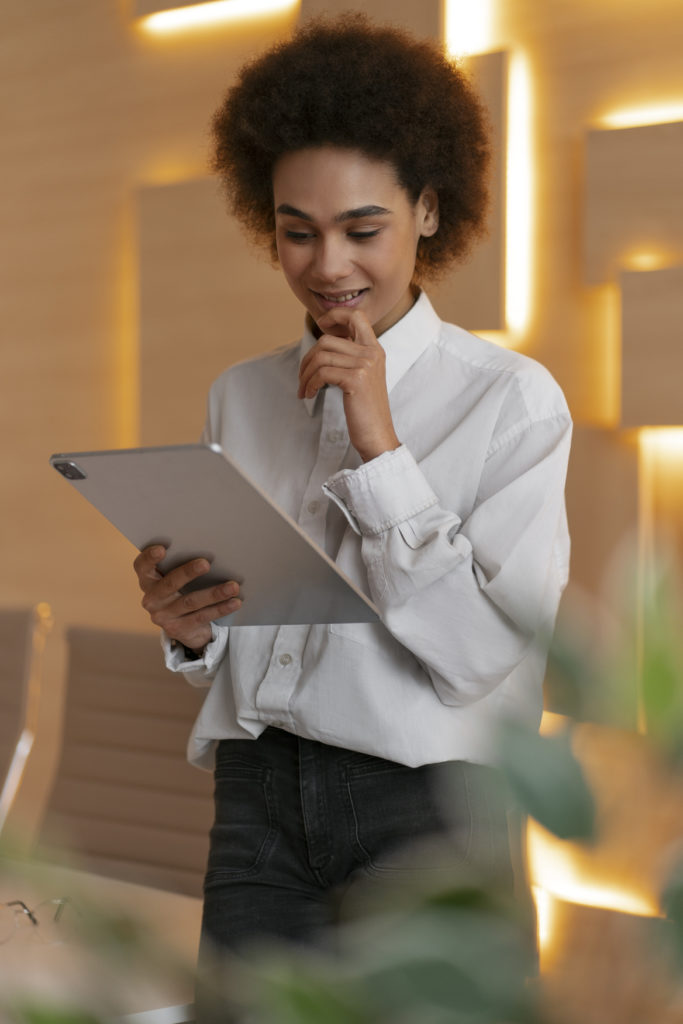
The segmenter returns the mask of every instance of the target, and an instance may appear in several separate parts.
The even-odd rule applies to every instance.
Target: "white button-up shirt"
[[[255,738],[270,724],[302,736],[412,765],[458,759],[494,763],[495,725],[502,715],[539,723],[547,644],[568,572],[569,546],[563,493],[572,424],[563,395],[549,373],[535,361],[485,341],[439,319],[424,292],[411,310],[382,336],[393,422],[402,446],[363,465],[349,442],[340,389],[329,387],[312,400],[297,399],[299,363],[316,340],[307,328],[301,342],[227,369],[211,387],[204,440],[218,443],[300,525],[377,604],[380,623],[269,627],[213,627],[214,638],[199,661],[189,662],[165,641],[168,667],[184,672],[192,684],[210,687],[188,744],[190,761],[211,769],[216,741],[222,738]]]

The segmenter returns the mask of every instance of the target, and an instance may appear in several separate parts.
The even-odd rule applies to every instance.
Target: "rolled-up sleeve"
[[[201,658],[193,659],[186,658],[182,646],[174,645],[165,633],[161,632],[161,641],[166,666],[170,671],[183,673],[188,682],[197,687],[207,687],[211,685],[219,666],[225,655],[228,645],[229,627],[221,626],[211,622],[212,640],[206,645]]]
[[[562,590],[567,582],[569,545],[564,500],[564,487],[571,435],[569,413],[521,423],[491,444],[481,474],[476,501],[465,519],[441,505],[437,483],[430,484],[406,446],[385,454],[355,470],[344,470],[327,480],[326,493],[335,500],[361,538],[361,551],[373,600],[379,608],[384,626],[423,664],[442,703],[453,705],[467,704],[486,695],[512,672],[535,642],[543,642],[552,628]]]

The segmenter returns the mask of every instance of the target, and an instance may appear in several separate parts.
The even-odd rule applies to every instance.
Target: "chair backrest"
[[[26,683],[29,668],[33,622],[32,608],[25,609],[4,609],[0,611],[0,649],[3,653],[0,663],[0,778],[4,779],[22,728]]]
[[[28,757],[31,751],[37,726],[42,685],[43,655],[46,638],[52,626],[52,615],[49,605],[42,603],[33,607],[0,609],[0,744],[0,831],[4,824],[19,788]]]
[[[194,896],[201,894],[212,814],[212,776],[189,765],[186,759],[187,739],[203,695],[180,676],[166,671],[158,637],[86,628],[71,628],[67,634],[69,653],[62,752],[40,839],[40,846],[56,844],[74,853],[79,865],[95,873]]]

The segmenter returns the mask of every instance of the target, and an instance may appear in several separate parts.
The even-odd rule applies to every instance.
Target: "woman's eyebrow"
[[[313,219],[310,215],[288,204],[282,204],[276,208],[276,213],[293,216],[308,221],[312,221]]]
[[[340,222],[374,216],[391,214],[390,210],[377,205],[367,205],[359,208],[344,211],[335,217],[335,221]]]
[[[389,209],[373,204],[345,211],[339,214],[335,218],[335,222],[344,222],[350,220],[360,219],[365,217],[387,215],[391,213]],[[293,216],[306,221],[313,221],[314,217],[286,203],[277,207],[276,213]]]

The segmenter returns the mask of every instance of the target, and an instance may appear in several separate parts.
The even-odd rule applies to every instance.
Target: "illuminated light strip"
[[[532,243],[534,231],[534,213],[533,204],[534,182],[532,151],[532,89],[528,61],[521,53],[510,57],[508,101],[508,139],[506,205],[506,297],[505,302],[507,327],[516,334],[524,334],[529,324],[532,296]]]
[[[678,459],[683,459],[683,427],[664,427],[660,428],[652,427],[639,430],[639,442],[645,455],[657,457],[671,457]]]
[[[621,291],[617,283],[611,282],[603,285],[600,290],[599,297],[602,336],[604,340],[603,350],[604,366],[604,381],[602,391],[602,405],[603,423],[611,428],[616,428],[620,422],[622,398],[621,392],[622,370],[622,334]]]
[[[542,886],[545,892],[554,897],[568,903],[645,917],[661,916],[655,907],[643,897],[616,886],[610,886],[567,877],[560,880],[553,888]]]
[[[534,822],[530,822],[527,831],[527,844],[531,884],[553,897],[569,903],[646,917],[662,916],[654,901],[643,895],[618,886],[604,884],[589,877],[576,863],[571,846],[550,836],[539,828]]]
[[[475,3],[470,0],[448,0],[445,6],[445,22],[444,26],[446,49],[451,56],[459,57],[484,52],[492,47],[493,5],[492,0],[479,0]]]
[[[670,103],[639,107],[613,112],[598,119],[598,126],[613,128],[643,127],[659,124],[672,123],[683,120],[683,100],[678,100]]]
[[[140,444],[141,379],[140,360],[139,317],[139,270],[137,258],[137,224],[136,215],[132,202],[126,205],[121,215],[119,244],[118,248],[119,258],[117,277],[119,285],[116,307],[118,321],[114,379],[115,407],[115,421],[114,428],[117,447],[134,447]]]
[[[264,16],[295,9],[298,5],[300,0],[212,0],[212,2],[193,4],[180,8],[167,10],[152,14],[140,19],[139,24],[144,31],[154,34],[163,34],[238,20],[245,20],[260,16]]]
[[[549,892],[537,885],[532,885],[531,890],[536,910],[536,927],[539,950],[542,952],[547,949],[551,941],[554,929],[554,919],[555,915],[554,898]]]

